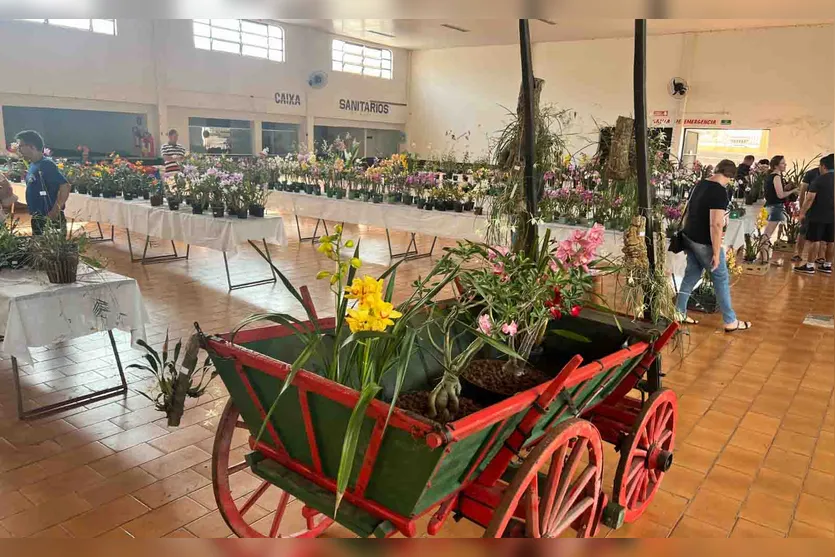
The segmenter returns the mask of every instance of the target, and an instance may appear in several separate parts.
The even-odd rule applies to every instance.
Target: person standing
[[[182,163],[185,157],[186,151],[185,147],[178,143],[178,133],[176,129],[171,129],[168,133],[168,142],[161,146],[161,155],[165,164],[164,169],[165,174],[182,172]]]
[[[766,178],[765,187],[765,207],[768,212],[768,221],[764,233],[765,238],[771,243],[771,238],[778,225],[785,221],[784,206],[783,207],[784,200],[792,194],[793,190],[785,183],[783,175],[786,169],[787,164],[784,156],[780,155],[775,155],[769,163],[769,174]]]
[[[71,189],[70,185],[52,159],[44,155],[44,142],[42,137],[38,132],[31,130],[27,130],[17,133],[15,138],[18,143],[18,152],[30,164],[25,178],[26,188],[26,201],[31,220],[32,234],[40,235],[49,222],[56,224],[62,227],[66,225],[63,210]]]
[[[808,188],[820,175],[820,167],[816,167],[806,172],[803,177],[799,189],[799,207],[803,208]],[[801,220],[795,248],[795,252],[792,258],[792,262],[802,262],[806,242],[805,238],[808,228],[808,220]],[[823,259],[819,259],[817,253],[812,253],[809,257],[814,257],[817,264],[823,263]]]
[[[750,176],[751,168],[754,164],[755,158],[753,155],[748,155],[744,157],[743,162],[737,167],[737,171],[735,179],[736,191],[736,198],[743,198],[747,187],[750,181]]]
[[[13,206],[17,200],[17,196],[15,195],[12,187],[6,176],[0,172],[0,226],[2,226],[6,218],[7,214],[10,214]]]
[[[797,273],[815,274],[813,259],[820,253],[825,253],[824,261],[818,265],[817,271],[827,274],[832,274],[833,248],[835,236],[835,155],[830,154],[821,159],[820,169],[820,175],[809,187],[800,214],[800,220],[808,220],[806,236],[808,255],[805,263],[794,268]]]
[[[738,320],[732,306],[730,294],[730,279],[723,242],[726,210],[729,204],[726,187],[736,176],[736,164],[729,160],[723,160],[716,165],[712,175],[700,181],[692,191],[686,211],[683,233],[687,263],[684,277],[677,296],[677,310],[685,323],[694,324],[698,323],[686,316],[688,301],[704,270],[711,274],[726,333],[750,329],[752,323]]]

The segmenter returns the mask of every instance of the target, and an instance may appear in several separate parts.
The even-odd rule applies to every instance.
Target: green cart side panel
[[[251,465],[252,471],[258,476],[266,480],[303,501],[306,505],[319,511],[325,515],[334,518],[335,494],[311,482],[302,476],[269,459],[263,459],[256,453],[247,456],[247,460]],[[340,504],[338,515],[338,522],[359,536],[364,537],[370,537],[377,531],[389,529],[382,526],[388,522],[382,520],[344,500]]]

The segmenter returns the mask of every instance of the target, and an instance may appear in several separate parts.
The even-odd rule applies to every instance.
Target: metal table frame
[[[434,250],[437,240],[437,236],[434,237],[429,252],[423,253],[419,253],[416,243],[416,232],[408,232],[410,235],[410,240],[405,251],[401,253],[393,253],[389,230],[390,229],[385,229],[389,253],[391,259],[402,258],[405,260],[412,260],[430,257],[433,255]]]
[[[190,245],[185,246],[187,247],[185,255],[179,255],[176,248],[175,242],[171,240],[173,254],[160,255],[148,257],[147,252],[150,242],[150,236],[146,236],[146,240],[143,251],[142,256],[138,258],[134,256],[132,246],[130,231],[126,227],[126,232],[130,256],[133,263],[139,262],[144,265],[182,260],[188,260],[190,253]]]
[[[273,265],[268,246],[264,237],[262,241],[265,251],[263,255],[252,240],[248,240],[248,242],[260,255],[266,259],[270,267],[272,278],[266,279],[262,279],[233,285],[231,280],[226,252],[223,250],[223,256],[227,280],[228,286],[230,292],[234,290],[267,284],[273,284],[277,283],[277,277]]]
[[[39,418],[67,410],[76,408],[92,403],[127,394],[128,390],[124,372],[112,330],[107,330],[122,385],[86,394],[63,401],[28,410],[24,409],[23,399],[20,382],[19,369],[17,358],[12,355],[12,369],[17,401],[18,417],[21,421]]]
[[[302,237],[298,215],[294,215],[297,228],[297,232],[300,243],[307,241],[311,241],[312,244],[322,236],[317,235],[320,223],[323,225],[325,231],[325,235],[329,235],[326,221],[320,218],[317,218],[316,223],[314,230],[313,235],[309,237]]]

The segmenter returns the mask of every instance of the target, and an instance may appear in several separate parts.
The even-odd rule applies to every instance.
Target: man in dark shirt
[[[750,181],[750,170],[756,158],[752,155],[747,155],[742,163],[738,166],[735,179],[736,189],[736,197],[740,198],[744,197],[745,190]]]
[[[794,268],[796,272],[815,274],[814,258],[823,251],[824,255],[824,261],[818,265],[818,271],[827,274],[832,274],[833,248],[835,241],[835,155],[830,154],[821,159],[820,169],[820,176],[812,182],[807,191],[805,200],[800,213],[800,220],[808,220],[806,236],[808,253],[806,262]]]
[[[26,202],[31,219],[32,233],[38,235],[42,233],[48,221],[60,226],[65,226],[65,221],[63,209],[70,192],[70,185],[60,171],[52,159],[44,156],[44,142],[42,137],[37,131],[27,130],[18,133],[15,137],[18,143],[18,151],[23,158],[30,163],[25,179],[26,187]]]
[[[724,250],[722,246],[726,211],[729,204],[726,187],[736,176],[736,164],[729,160],[722,160],[715,168],[712,176],[702,180],[694,187],[687,205],[683,230],[685,251],[687,256],[687,264],[684,277],[677,296],[677,309],[682,321],[693,324],[696,322],[686,317],[687,307],[690,295],[706,270],[711,274],[718,304],[722,313],[725,332],[729,333],[751,328],[751,322],[739,321],[732,307],[730,295],[730,279]]]
[[[809,186],[820,176],[820,169],[817,167],[806,172],[803,177],[800,186],[798,201],[801,208],[803,207]],[[806,242],[805,238],[808,227],[808,220],[803,220],[800,224],[800,228],[796,242],[795,253],[791,260],[794,262],[802,262]],[[816,258],[816,262],[823,263],[823,259],[817,259],[818,254],[813,253],[809,256]],[[823,257],[822,253],[819,257]]]

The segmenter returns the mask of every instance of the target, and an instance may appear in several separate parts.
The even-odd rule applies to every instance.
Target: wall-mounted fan
[[[684,98],[689,90],[689,86],[685,80],[681,78],[675,77],[669,82],[668,87],[668,91],[671,96],[677,99],[681,99]]]
[[[311,73],[308,79],[308,83],[311,88],[316,89],[322,89],[327,85],[328,81],[328,76],[326,72],[322,71],[316,71]]]

